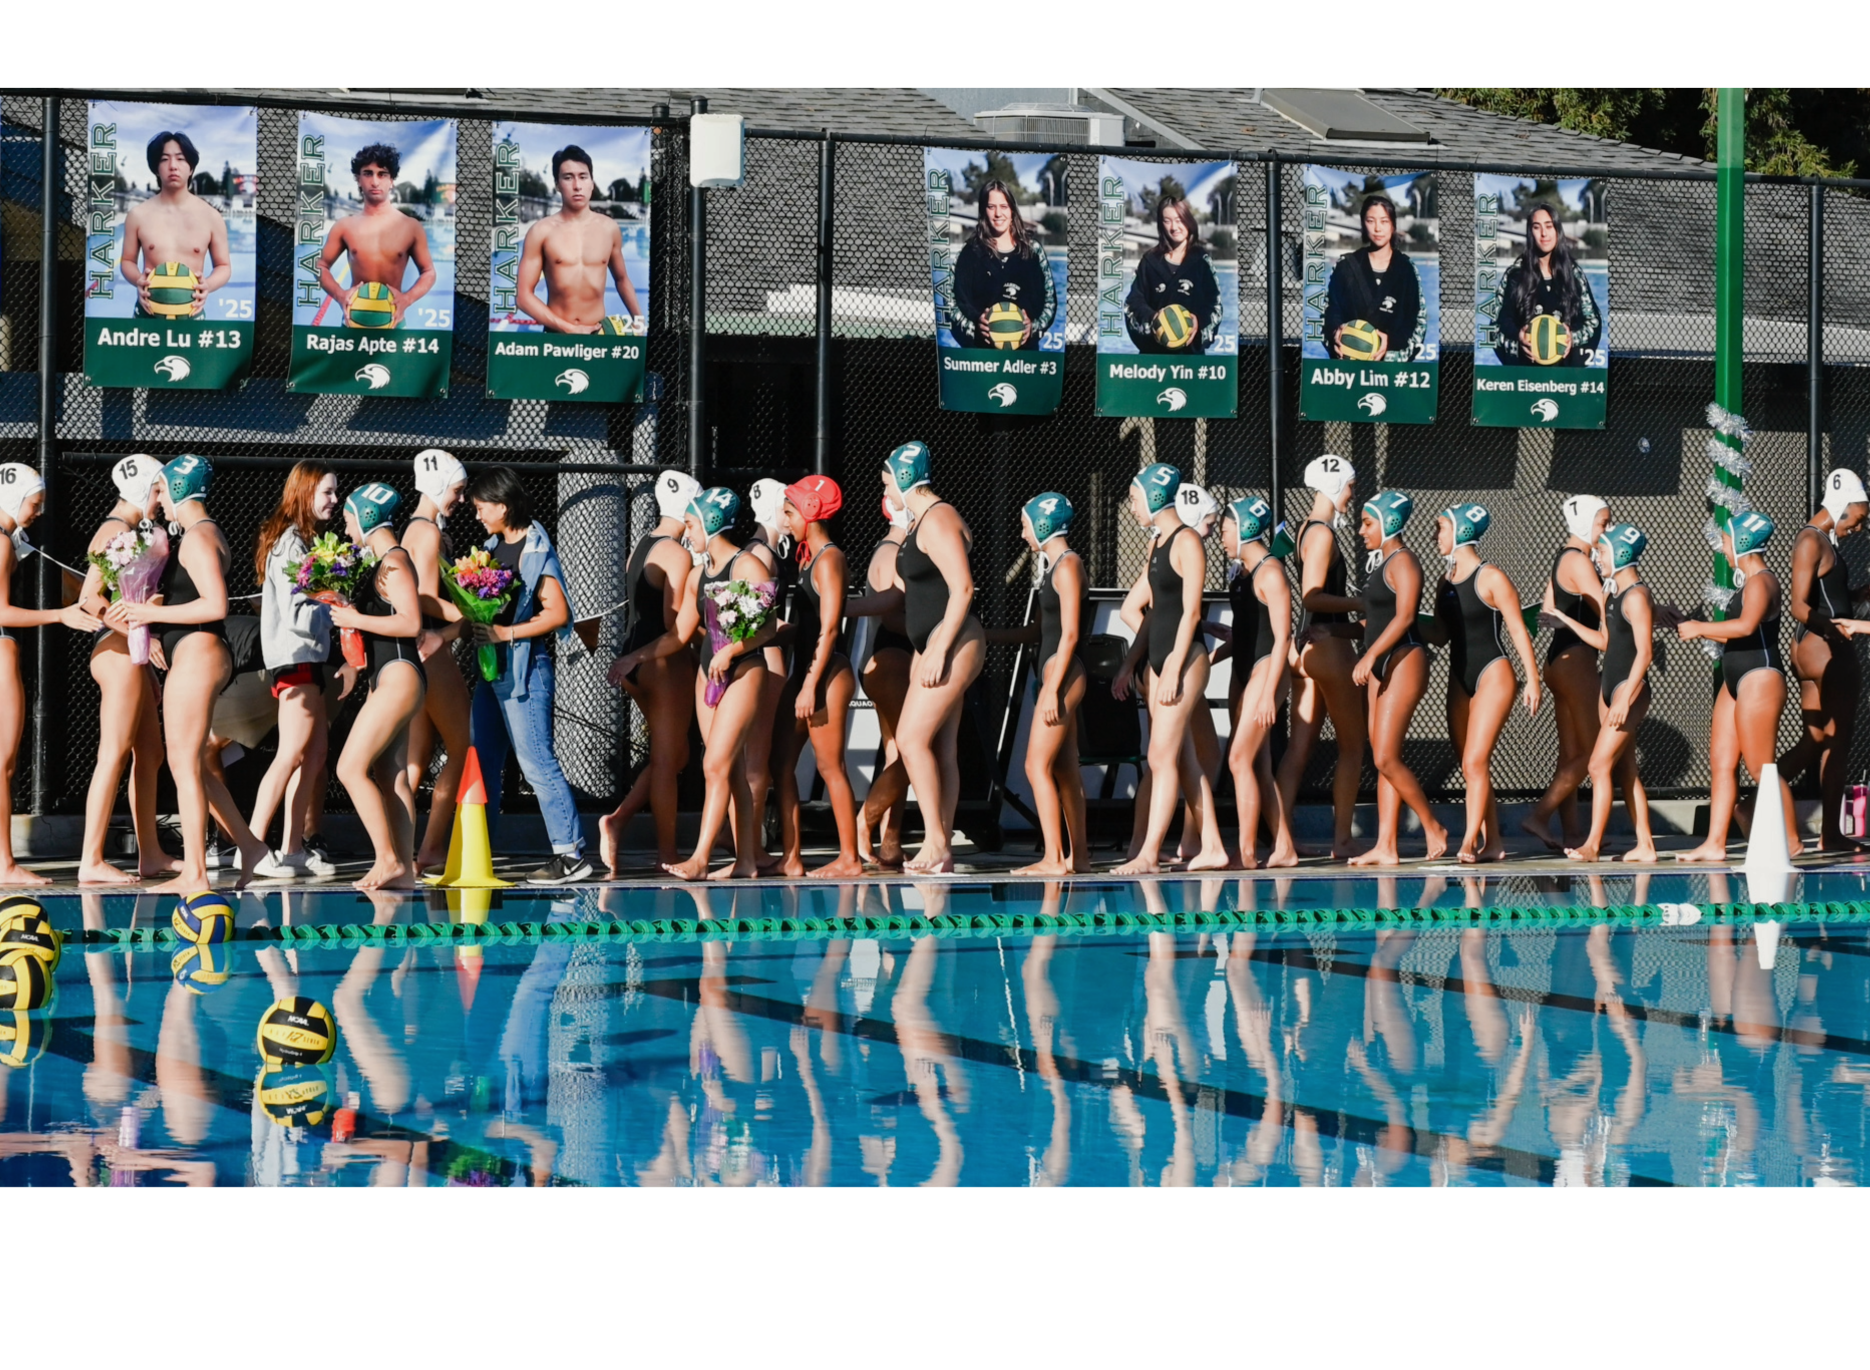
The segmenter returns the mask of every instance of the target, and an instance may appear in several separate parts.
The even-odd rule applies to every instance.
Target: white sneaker
[[[321,852],[308,846],[307,850],[287,858],[295,863],[301,863],[300,868],[303,873],[321,877],[334,876],[338,871],[337,865]]]
[[[262,879],[294,879],[303,873],[293,860],[282,853],[270,851],[255,863],[252,874]]]

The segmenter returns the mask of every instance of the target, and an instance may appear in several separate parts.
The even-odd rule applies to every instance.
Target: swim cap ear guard
[[[1399,490],[1386,490],[1364,503],[1363,510],[1373,516],[1377,521],[1385,539],[1397,536],[1404,528],[1413,510],[1413,499],[1406,493]]]
[[[1870,503],[1870,498],[1861,479],[1850,469],[1841,467],[1833,470],[1826,478],[1822,505],[1835,521],[1840,520],[1850,505],[1856,503]]]
[[[1488,529],[1491,517],[1489,511],[1477,504],[1453,506],[1442,511],[1440,516],[1450,520],[1453,531],[1453,549],[1477,543]]]
[[[1141,470],[1133,479],[1133,484],[1143,491],[1147,510],[1153,516],[1168,506],[1175,497],[1182,483],[1182,477],[1178,468],[1165,463],[1152,463]]]
[[[886,496],[881,502],[882,512],[886,520],[893,528],[908,529],[912,523],[912,519],[906,507],[899,508],[892,505]]]
[[[1234,501],[1228,507],[1228,512],[1235,519],[1240,545],[1256,541],[1266,541],[1273,530],[1272,510],[1264,499],[1257,497],[1249,497]]]
[[[927,445],[917,440],[901,445],[889,455],[885,465],[899,493],[906,496],[913,488],[930,483],[931,455]]]
[[[1042,544],[1054,537],[1067,534],[1075,515],[1074,507],[1065,495],[1055,492],[1046,492],[1035,497],[1024,505],[1023,512],[1030,523],[1036,539]]]
[[[786,496],[784,483],[774,479],[764,478],[757,481],[750,487],[749,496],[755,522],[767,528],[781,530],[781,509]]]
[[[401,496],[391,486],[378,482],[372,482],[352,492],[347,498],[344,506],[346,513],[356,518],[360,531],[366,538],[377,528],[391,523],[401,503]]]
[[[1636,563],[1643,553],[1647,544],[1646,535],[1633,524],[1620,524],[1609,527],[1598,540],[1612,551],[1612,572],[1620,571]]]
[[[1564,520],[1570,536],[1587,541],[1591,539],[1593,526],[1598,514],[1607,507],[1605,501],[1593,495],[1579,494],[1566,499],[1561,506]]]
[[[663,472],[656,478],[656,498],[660,517],[679,520],[684,517],[691,503],[701,491],[700,483],[687,473],[671,469]]]
[[[171,506],[194,500],[204,499],[212,478],[212,467],[204,458],[190,454],[184,454],[173,459],[161,468]]]
[[[1731,519],[1730,526],[1736,557],[1747,555],[1766,545],[1776,528],[1771,519],[1755,510]]]
[[[1219,503],[1204,487],[1191,483],[1185,483],[1179,487],[1176,497],[1177,511],[1184,525],[1196,529],[1204,519],[1219,512]]]
[[[711,538],[732,525],[738,517],[741,507],[741,498],[732,490],[725,487],[710,487],[696,495],[689,505],[687,512],[692,514],[699,520],[706,535]]]
[[[1304,484],[1313,491],[1324,494],[1334,501],[1355,478],[1356,474],[1353,464],[1346,458],[1335,454],[1326,453],[1315,458],[1306,466],[1303,477]]]

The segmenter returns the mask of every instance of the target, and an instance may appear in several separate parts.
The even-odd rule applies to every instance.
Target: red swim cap
[[[808,522],[831,517],[842,508],[842,495],[838,484],[827,476],[813,474],[785,488],[785,495]]]

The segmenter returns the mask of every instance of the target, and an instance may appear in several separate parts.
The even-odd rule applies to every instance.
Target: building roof
[[[1636,171],[1708,167],[1702,160],[1587,135],[1473,108],[1419,89],[1363,89],[1362,94],[1382,109],[1429,132],[1432,141],[1422,153],[1425,159],[1587,166]],[[1325,140],[1261,102],[1254,89],[1117,88],[1109,93],[1211,152],[1270,147],[1286,153],[1330,152],[1335,156],[1366,146],[1376,156],[1408,157],[1421,149],[1421,144],[1349,144]]]

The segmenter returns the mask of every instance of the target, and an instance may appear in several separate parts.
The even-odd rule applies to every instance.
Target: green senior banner
[[[1104,156],[1098,160],[1098,313],[1096,407],[1097,415],[1195,418],[1234,417],[1238,401],[1238,277],[1234,212],[1237,169],[1232,161],[1162,162]]]
[[[1475,174],[1475,318],[1473,424],[1483,426],[1601,429],[1605,426],[1609,351],[1609,258],[1605,182],[1593,179],[1556,179],[1522,175]]]
[[[1303,176],[1304,285],[1300,417],[1307,420],[1428,424],[1435,420],[1441,338],[1438,217],[1433,173],[1378,175],[1307,164]]]
[[[1059,155],[924,148],[925,228],[936,321],[940,404],[946,410],[982,413],[1049,414],[1056,410],[1062,393],[1066,312],[1067,228],[1065,157]]]
[[[105,388],[222,389],[245,380],[251,365],[256,301],[256,219],[257,113],[252,107],[191,106],[123,101],[93,101],[89,107],[86,156],[85,371],[88,382]]]
[[[300,393],[434,398],[447,395],[452,350],[455,280],[456,124],[451,120],[375,121],[308,112],[300,113],[293,283],[293,327],[288,389]]]
[[[640,401],[645,367],[650,261],[650,129],[643,127],[501,123],[494,130],[492,242],[490,260],[488,394],[493,398],[615,403]]]

